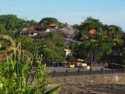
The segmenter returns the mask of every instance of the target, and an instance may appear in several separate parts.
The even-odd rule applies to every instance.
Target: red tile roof
[[[54,27],[58,25],[55,23],[51,23],[53,24],[48,25]]]
[[[91,34],[95,34],[96,32],[96,30],[95,29],[92,29],[87,33]]]

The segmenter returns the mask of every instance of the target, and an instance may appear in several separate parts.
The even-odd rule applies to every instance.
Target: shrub
[[[21,53],[17,55],[15,52],[14,57],[14,59],[13,60],[8,58],[7,59],[5,62],[1,62],[0,65],[0,93],[3,94],[57,94],[60,87],[61,86],[58,86],[50,90],[47,90],[47,87],[50,81],[50,77],[46,71],[46,65],[44,65],[41,63],[42,59],[42,57],[37,58],[37,61],[36,62],[38,66],[37,65],[36,73],[35,78],[36,76],[36,80],[34,84],[30,83],[28,83],[29,76],[31,73],[33,60],[29,58],[25,61],[22,59],[22,57]]]

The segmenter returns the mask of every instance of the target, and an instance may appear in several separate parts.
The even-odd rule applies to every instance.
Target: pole
[[[90,60],[90,76],[92,73],[92,64],[91,66],[92,60]]]
[[[40,52],[39,54],[40,51],[40,48],[43,48],[47,46],[45,45],[38,47],[34,57],[34,58],[33,62],[35,66],[36,62],[36,58],[39,56]],[[36,66],[37,66],[37,65],[36,64]]]

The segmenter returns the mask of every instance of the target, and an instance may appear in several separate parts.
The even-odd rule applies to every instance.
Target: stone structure
[[[119,84],[124,85],[125,83],[125,73],[121,73],[117,74],[104,74],[90,75],[76,76],[72,76],[58,77],[52,77],[52,78],[54,82],[54,83],[61,84],[82,84],[86,85],[91,84]]]

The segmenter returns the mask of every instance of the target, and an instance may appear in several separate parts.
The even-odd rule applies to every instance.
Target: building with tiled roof
[[[95,29],[91,29],[91,31],[90,29],[88,33],[91,35],[96,33],[96,30]]]
[[[20,36],[29,36],[33,38],[40,38],[44,37],[45,33],[50,32],[50,27],[48,25],[44,24],[40,24],[38,25],[34,25],[28,26],[22,29],[19,33]]]
[[[55,29],[59,27],[58,26],[56,23],[53,23],[49,25],[51,29]]]

